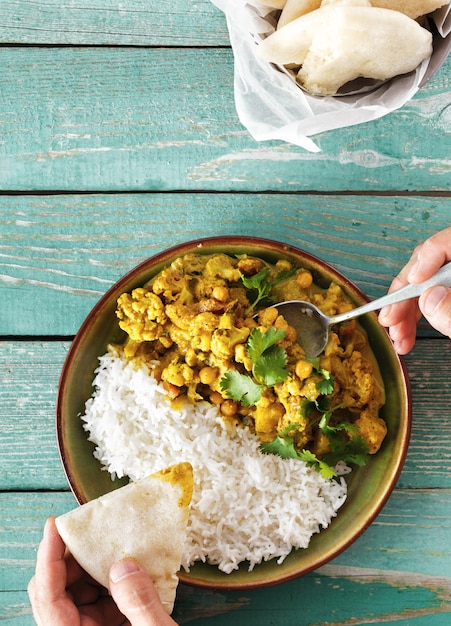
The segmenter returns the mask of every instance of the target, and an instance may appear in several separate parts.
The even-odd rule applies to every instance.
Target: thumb
[[[177,626],[176,622],[169,616],[162,604],[158,594],[148,574],[135,559],[127,558],[114,564],[110,571],[110,592],[119,609],[130,622],[131,626]]]
[[[447,337],[451,337],[451,290],[443,286],[436,286],[425,291],[420,297],[419,302],[419,306],[424,316],[434,328]]]

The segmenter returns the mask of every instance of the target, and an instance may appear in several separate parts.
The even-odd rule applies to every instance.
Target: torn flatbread
[[[193,471],[190,463],[182,462],[106,494],[56,518],[57,528],[66,545],[79,564],[99,583],[108,588],[110,566],[117,561],[126,557],[136,558],[149,574],[168,613],[172,613],[178,582],[177,572],[180,568],[193,488]]]

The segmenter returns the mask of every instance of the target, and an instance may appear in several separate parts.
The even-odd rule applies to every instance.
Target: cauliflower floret
[[[253,415],[255,426],[255,430],[261,441],[271,441],[277,435],[277,427],[285,412],[283,405],[270,397],[263,395],[259,402],[257,404]]]
[[[235,354],[234,358],[237,363],[242,363],[248,372],[252,371],[253,365],[252,361],[249,357],[247,353],[245,345],[240,343],[235,346]]]
[[[256,274],[264,268],[264,263],[261,259],[244,257],[238,261],[238,268],[240,272],[246,276],[251,276]]]
[[[129,336],[133,341],[152,341],[158,338],[163,332],[167,319],[163,303],[159,297],[153,293],[143,288],[137,288],[130,294],[124,293],[118,298],[117,307],[117,316],[119,320],[119,325]]]
[[[364,409],[355,423],[358,427],[361,435],[366,441],[369,447],[369,453],[374,454],[378,451],[387,433],[387,427],[385,422],[380,416],[373,414],[369,409]]]
[[[174,325],[181,329],[188,331],[193,320],[195,316],[195,314],[190,307],[178,301],[174,303],[166,305],[166,312],[167,316]]]
[[[193,382],[194,376],[194,370],[185,363],[171,362],[162,372],[161,379],[177,387],[182,387],[189,384]]]
[[[192,318],[189,325],[188,330],[191,340],[191,344],[195,351],[208,352],[211,348],[211,341],[213,333],[217,328],[219,324],[219,317],[213,313],[209,312],[205,312],[197,315]]]
[[[246,327],[238,328],[234,327],[230,329],[224,328],[219,328],[213,333],[211,343],[211,351],[219,360],[228,360],[233,358],[235,351],[235,347],[239,344],[244,344],[247,340],[250,333],[250,329]]]
[[[281,400],[285,411],[279,422],[276,432],[295,437],[295,446],[301,449],[309,442],[311,436],[309,430],[309,423],[299,410],[299,397],[288,396],[290,397]]]
[[[232,258],[224,254],[217,254],[208,259],[205,265],[205,269],[204,274],[205,278],[223,278],[231,282],[238,282],[240,279],[240,271],[234,266]]]
[[[376,384],[373,371],[369,362],[365,359],[359,351],[354,351],[349,358],[343,360],[338,356],[332,356],[330,360],[331,365],[330,370],[334,377],[339,389],[338,396],[340,401],[350,407],[362,408],[372,401],[376,388]]]
[[[192,301],[192,297],[187,287],[187,280],[183,273],[180,269],[176,269],[172,266],[163,270],[150,284],[150,286],[155,294],[162,296],[166,302],[173,302],[176,298],[180,299],[183,303],[189,303]],[[179,297],[181,293],[184,297]]]

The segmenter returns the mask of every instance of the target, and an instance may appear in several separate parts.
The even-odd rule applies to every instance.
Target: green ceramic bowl
[[[79,415],[83,413],[85,403],[92,393],[92,383],[99,356],[105,353],[109,342],[119,342],[123,336],[115,315],[116,301],[119,295],[145,283],[177,257],[190,252],[207,253],[224,252],[230,254],[248,253],[272,262],[284,258],[311,270],[317,284],[327,287],[331,281],[338,283],[357,306],[367,301],[362,292],[340,273],[319,259],[299,249],[272,240],[238,237],[217,237],[185,243],[164,251],[143,262],[117,282],[101,299],[84,321],[71,346],[61,373],[57,402],[57,432],[60,454],[69,484],[78,502],[82,504],[122,485],[124,481],[112,482],[109,475],[93,457],[93,445],[88,441]],[[385,330],[379,324],[375,314],[368,314],[360,319],[368,335],[374,353],[380,366],[386,389],[386,403],[381,413],[388,425],[388,433],[380,451],[372,457],[365,467],[356,469],[347,477],[348,495],[346,502],[328,528],[313,537],[308,549],[294,550],[280,566],[274,560],[258,565],[250,573],[246,566],[228,575],[209,565],[197,563],[189,573],[180,573],[180,579],[189,584],[210,588],[234,589],[253,588],[276,584],[302,575],[326,563],[352,544],[370,525],[384,505],[396,483],[405,460],[410,435],[411,405],[409,385],[403,361],[398,357]]]

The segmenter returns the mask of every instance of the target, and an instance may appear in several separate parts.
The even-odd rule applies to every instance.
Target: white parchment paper
[[[311,152],[319,152],[319,148],[310,137],[322,132],[375,120],[403,106],[418,90],[429,64],[428,58],[415,71],[387,82],[374,90],[363,94],[341,97],[316,97],[308,94],[298,87],[291,77],[257,56],[255,50],[257,43],[270,34],[275,28],[277,13],[268,7],[259,4],[257,0],[211,0],[225,14],[234,58],[234,93],[237,112],[241,122],[256,140],[282,140],[299,146]],[[451,9],[448,5],[437,12],[437,27],[441,36],[451,36]]]

